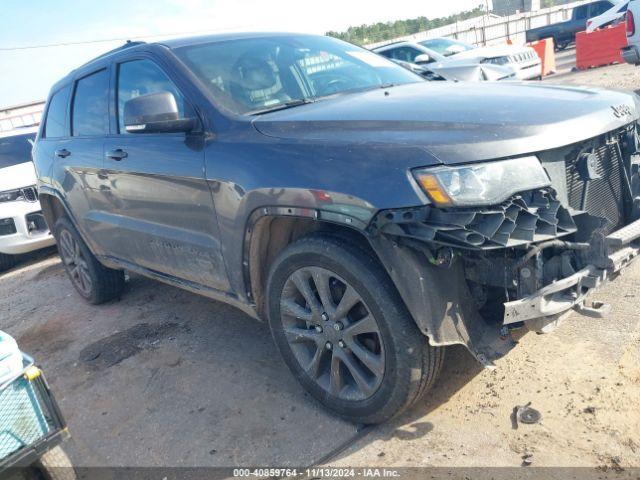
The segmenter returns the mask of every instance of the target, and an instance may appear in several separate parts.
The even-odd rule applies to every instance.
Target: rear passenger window
[[[590,17],[592,18],[598,16],[602,14],[611,8],[613,6],[605,2],[598,2],[600,3],[592,4],[591,6]]]
[[[588,18],[589,14],[589,7],[588,5],[585,5],[577,7],[576,8],[575,20],[585,20]]]
[[[70,89],[70,86],[67,86],[52,95],[50,101],[45,122],[44,133],[44,138],[54,138],[66,136],[66,115]]]
[[[102,135],[108,133],[108,106],[109,78],[107,70],[102,70],[77,81],[76,86],[73,103],[72,118],[72,136]]]
[[[179,110],[180,118],[184,118],[185,106],[184,98],[175,85],[157,65],[151,61],[146,60],[136,60],[120,64],[118,74],[118,110],[119,132],[122,134],[129,134],[124,127],[124,104],[130,99],[145,95],[162,92],[171,92],[174,96]]]

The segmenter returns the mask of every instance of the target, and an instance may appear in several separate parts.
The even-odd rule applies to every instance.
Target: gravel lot
[[[328,415],[299,388],[278,356],[266,326],[227,306],[132,274],[122,300],[97,307],[85,305],[72,288],[53,250],[39,254],[0,277],[0,328],[15,336],[24,350],[34,355],[43,367],[69,422],[72,439],[65,448],[79,466],[161,466],[308,465],[320,463],[357,466],[520,466],[526,456],[534,466],[585,466],[609,472],[640,465],[640,320],[638,314],[640,263],[597,297],[613,305],[613,313],[606,319],[588,319],[575,315],[550,335],[522,334],[517,347],[492,370],[482,370],[462,347],[449,349],[445,368],[432,394],[408,414],[385,425],[359,432],[356,427]],[[553,77],[550,82],[597,85],[635,90],[640,87],[640,68],[618,66]],[[512,428],[511,416],[514,406],[530,403],[543,414],[541,423]]]

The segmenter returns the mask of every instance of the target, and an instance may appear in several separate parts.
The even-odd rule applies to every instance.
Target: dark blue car
[[[631,94],[538,85],[429,82],[376,54],[332,38],[284,34],[229,34],[151,44],[129,43],[73,71],[52,88],[34,152],[41,204],[74,287],[85,300],[97,304],[121,296],[127,269],[234,305],[254,317],[268,320],[277,346],[294,375],[325,407],[350,420],[367,423],[382,422],[414,403],[435,381],[447,345],[462,344],[485,366],[514,346],[509,328],[523,326],[545,332],[574,308],[590,315],[604,315],[608,306],[586,300],[590,292],[630,263],[639,254],[638,98]]]

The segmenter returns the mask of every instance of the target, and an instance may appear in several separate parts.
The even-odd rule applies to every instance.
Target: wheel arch
[[[265,303],[266,281],[270,267],[279,254],[288,246],[300,238],[313,233],[324,233],[338,237],[357,245],[370,253],[380,262],[379,258],[371,246],[365,229],[344,220],[340,215],[332,214],[332,221],[322,217],[322,213],[315,210],[293,208],[267,207],[255,211],[250,217],[245,229],[242,266],[246,295],[254,305],[260,318],[265,318]]]
[[[52,232],[56,221],[62,216],[67,216],[75,225],[76,223],[67,206],[58,192],[52,189],[44,187],[40,187],[39,192],[39,200],[44,217],[47,224]]]

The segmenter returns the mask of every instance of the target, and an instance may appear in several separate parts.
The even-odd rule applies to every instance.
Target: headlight
[[[504,65],[509,63],[511,58],[507,56],[503,56],[501,57],[487,58],[482,61],[482,63],[485,63],[499,65]]]
[[[0,192],[0,202],[8,202],[12,201],[21,200],[23,199],[23,195],[21,190],[17,189],[19,190],[12,190],[8,191]]]
[[[452,167],[434,167],[419,169],[413,171],[414,176],[422,188],[434,203],[440,206],[466,206],[498,204],[506,200],[515,193],[550,186],[551,182],[546,172],[537,158],[533,156],[520,158]]]

